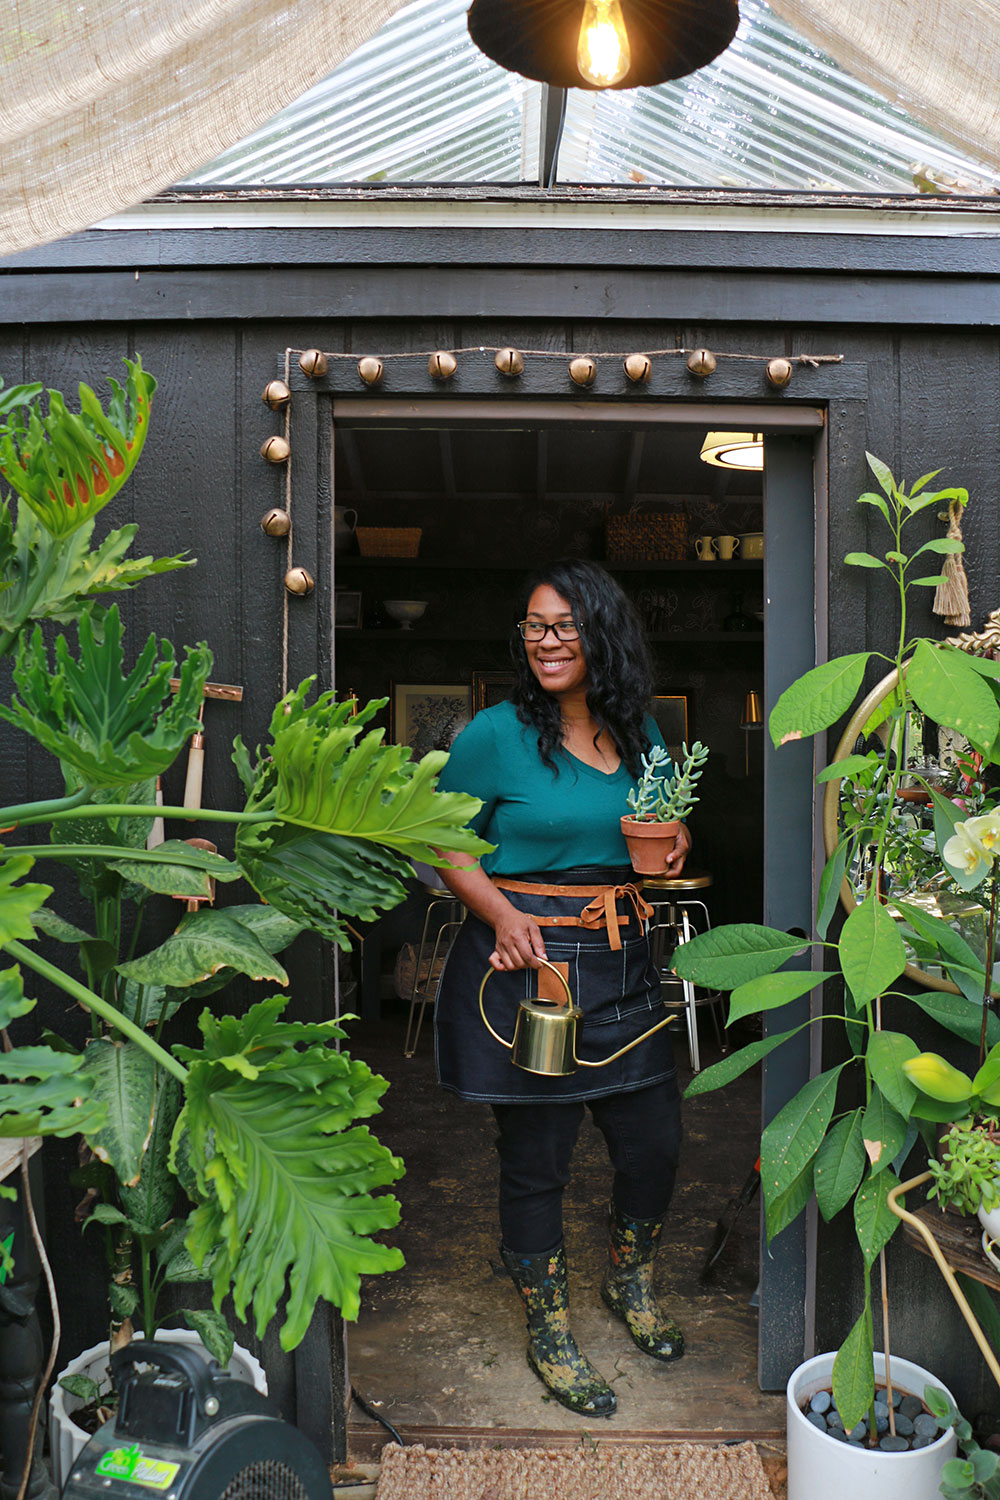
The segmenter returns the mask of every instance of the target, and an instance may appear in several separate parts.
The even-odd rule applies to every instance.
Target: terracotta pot
[[[638,873],[649,875],[662,875],[666,868],[668,856],[674,848],[680,826],[680,821],[661,822],[651,819],[638,820],[624,815],[621,819],[621,828],[627,844],[633,869]]]

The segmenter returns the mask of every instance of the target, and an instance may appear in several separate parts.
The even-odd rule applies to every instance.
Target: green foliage
[[[259,1336],[276,1312],[288,1278],[289,1295],[280,1338],[283,1348],[295,1347],[305,1332],[315,1299],[325,1295],[350,1319],[358,1316],[360,1276],[401,1266],[401,1252],[369,1238],[398,1221],[397,1201],[372,1193],[402,1175],[402,1164],[354,1121],[375,1113],[386,1084],[361,1062],[335,1050],[335,1041],[344,1034],[332,1023],[311,1026],[281,1021],[285,998],[277,996],[253,1006],[244,1018],[216,1020],[206,1011],[200,1021],[204,1042],[202,1050],[175,1049],[191,1070],[177,1130],[190,1136],[190,1157],[204,1201],[194,1212],[189,1245],[197,1263],[217,1248],[212,1280],[217,1308],[230,1288],[240,1317],[252,1303]]]
[[[198,728],[198,714],[211,665],[211,652],[203,645],[188,651],[178,674],[172,647],[151,635],[131,672],[123,671],[122,627],[116,604],[108,610],[98,631],[91,616],[84,616],[79,625],[80,656],[74,660],[64,635],[57,638],[55,648],[57,667],[52,671],[39,627],[19,648],[14,676],[21,697],[8,708],[0,706],[0,716],[24,730],[75,772],[84,784],[94,787],[120,786],[157,776],[167,769]],[[169,681],[179,675],[179,689],[172,695]]]
[[[928,1198],[937,1197],[943,1208],[953,1207],[966,1214],[975,1215],[981,1205],[989,1213],[1000,1204],[1000,1122],[995,1115],[979,1121],[971,1119],[952,1126],[941,1142],[940,1158],[931,1159],[928,1165],[934,1180],[928,1191]]]
[[[652,745],[648,756],[642,755],[643,774],[634,790],[627,794],[626,803],[635,819],[668,822],[685,819],[699,799],[693,794],[708,758],[709,748],[696,741],[689,751],[686,742],[682,748],[682,763],[670,775],[671,758],[663,746]]]
[[[970,1423],[963,1418],[951,1399],[941,1389],[928,1385],[923,1392],[924,1403],[935,1418],[941,1432],[953,1427],[963,1457],[950,1460],[942,1467],[940,1491],[946,1500],[1000,1500],[1000,1458],[994,1451],[982,1449],[974,1440]]]
[[[112,394],[106,415],[95,393],[85,384],[79,385],[80,414],[70,413],[60,392],[50,390],[48,410],[44,415],[35,407],[14,407],[0,433],[0,471],[54,538],[64,538],[94,517],[127,481],[142,451],[148,429],[150,403],[157,382],[142,369],[141,360],[124,360],[129,375],[125,387],[109,377]]]
[[[919,516],[950,500],[968,502],[962,489],[927,490],[935,474],[925,475],[907,490],[878,458],[867,457],[880,489],[858,499],[888,526],[892,542],[881,557],[874,551],[850,554],[845,562],[891,578],[899,596],[900,628],[892,660],[899,684],[889,705],[874,710],[853,753],[821,772],[818,780],[848,787],[845,824],[820,882],[816,930],[828,963],[806,971],[789,964],[806,946],[799,936],[749,924],[714,929],[676,951],[673,967],[680,976],[713,989],[731,990],[730,1022],[759,1013],[782,1025],[784,1008],[823,986],[826,1005],[804,1024],[846,1031],[849,1057],[806,1082],[762,1133],[761,1176],[769,1240],[791,1224],[814,1192],[824,1219],[850,1208],[864,1268],[864,1308],[836,1357],[833,1380],[838,1409],[850,1429],[874,1399],[871,1270],[900,1223],[887,1201],[923,1121],[951,1121],[1000,1107],[1000,1021],[985,1007],[996,991],[983,960],[952,926],[889,884],[909,855],[900,842],[897,806],[910,713],[924,714],[968,739],[985,764],[998,762],[1000,671],[948,645],[907,639],[907,589],[934,585],[939,578],[914,574],[927,566],[924,554],[942,558],[961,550],[961,543],[933,538],[908,551],[907,527]],[[907,948],[954,979],[961,994],[920,991],[909,1000],[949,1031],[976,1046],[983,1034],[992,1048],[973,1078],[934,1053],[923,1053],[905,1032],[882,1027],[882,1001],[907,967]],[[860,652],[819,665],[789,686],[772,709],[769,728],[776,747],[831,728],[855,703],[872,653]],[[932,791],[937,852],[920,851],[925,871],[940,882],[962,874],[953,861],[962,860],[971,886],[990,878],[1000,829],[996,814],[971,818],[946,797]],[[688,1096],[722,1086],[795,1035],[799,1027],[766,1036],[694,1077]],[[858,898],[835,942],[828,939],[845,873],[862,869],[869,878],[852,882]],[[988,1152],[981,1141],[963,1146],[956,1135],[954,1175],[985,1176]],[[888,731],[881,749],[868,751],[862,742],[877,729]],[[837,1109],[841,1078],[854,1078],[853,1090]],[[932,1171],[950,1185],[951,1160]],[[978,813],[986,795],[977,790],[972,803]]]
[[[0,946],[8,940],[34,937],[33,915],[52,894],[52,887],[36,883],[16,884],[33,867],[34,861],[29,855],[15,855],[0,863]]]

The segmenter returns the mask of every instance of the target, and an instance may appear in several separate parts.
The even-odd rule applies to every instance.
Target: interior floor
[[[758,1196],[738,1214],[711,1277],[701,1275],[721,1221],[753,1170],[759,1147],[760,1080],[756,1069],[725,1089],[690,1100],[685,1107],[685,1139],[679,1178],[656,1267],[659,1298],[686,1331],[687,1351],[682,1361],[662,1365],[642,1354],[599,1299],[606,1253],[604,1224],[611,1176],[603,1140],[587,1116],[581,1130],[564,1207],[573,1329],[586,1354],[616,1389],[619,1409],[613,1419],[588,1423],[553,1400],[526,1364],[524,1314],[498,1255],[495,1129],[489,1106],[467,1104],[436,1086],[429,1012],[416,1057],[402,1055],[408,1006],[391,1000],[379,1022],[349,1023],[350,1048],[392,1083],[371,1128],[406,1164],[407,1172],[396,1188],[402,1207],[401,1223],[391,1236],[407,1257],[402,1271],[365,1280],[359,1324],[348,1329],[348,1367],[353,1390],[407,1440],[438,1446],[466,1446],[504,1436],[523,1443],[577,1441],[585,1429],[607,1438],[775,1439],[784,1435],[784,1396],[758,1390],[756,1370],[757,1314],[751,1303],[757,1283],[760,1220]],[[378,1455],[387,1431],[352,1402],[348,1447],[357,1460]],[[703,1066],[719,1057],[707,1014],[699,1015]],[[683,1089],[692,1076],[683,1035],[675,1043]]]

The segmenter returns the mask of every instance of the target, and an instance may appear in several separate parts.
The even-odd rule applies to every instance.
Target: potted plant
[[[127,662],[118,607],[103,607],[102,595],[187,561],[126,557],[136,527],[123,527],[92,548],[94,519],[130,475],[144,444],[155,383],[136,359],[104,412],[92,390],[81,385],[79,414],[51,391],[45,408],[38,386],[0,393],[0,471],[19,498],[0,502],[0,653],[13,655],[15,695],[0,715],[60,762],[66,794],[41,801],[14,800],[0,811],[0,949],[0,1027],[14,1031],[14,1044],[0,1056],[0,1134],[82,1136],[91,1157],[84,1174],[89,1222],[101,1226],[109,1247],[111,1347],[131,1337],[133,1317],[151,1336],[164,1318],[158,1295],[172,1283],[208,1280],[215,1308],[180,1313],[213,1354],[227,1361],[233,1341],[219,1309],[230,1292],[238,1318],[253,1318],[259,1337],[283,1304],[282,1348],[295,1348],[320,1297],[356,1318],[361,1276],[398,1268],[401,1252],[372,1238],[398,1221],[398,1202],[380,1191],[404,1169],[361,1122],[376,1113],[386,1082],[339,1046],[346,1033],[332,1021],[308,1025],[286,1020],[288,975],[276,955],[304,928],[349,948],[345,918],[368,920],[403,899],[412,859],[441,864],[436,847],[480,853],[489,847],[464,828],[478,801],[434,790],[446,754],[430,753],[419,764],[367,726],[382,702],[358,708],[304,682],[275,707],[267,745],[252,756],[238,739],[233,754],[247,796],[242,809],[158,807],[153,788],[195,732],[212,656],[204,645],[189,649],[179,666],[170,643],[152,638]],[[169,1023],[183,1004],[208,999],[236,974],[279,988],[238,1015],[201,1010],[199,1046],[172,1044]],[[17,1024],[37,1003],[25,981],[36,975],[80,1006],[90,1034],[81,1046],[78,1024],[27,1047],[16,1042]],[[91,902],[92,930],[72,924],[49,904],[53,887],[27,879],[38,860],[69,864]],[[177,840],[146,847],[154,818],[211,821],[235,835],[230,857]],[[180,894],[197,904],[162,942],[144,940],[143,912]],[[250,885],[251,900],[217,909],[208,903],[212,882]],[[76,951],[78,973],[38,951],[39,935]],[[77,644],[59,633],[51,656],[39,621],[76,624]]]
[[[643,773],[635,789],[625,798],[632,814],[621,816],[621,826],[635,872],[649,875],[662,874],[666,867],[667,859],[675,844],[680,824],[688,815],[698,798],[693,794],[710,752],[699,742],[695,742],[690,751],[684,744],[682,766],[671,773],[671,758],[662,745],[652,745],[648,756],[642,755]]]
[[[996,994],[991,968],[948,923],[896,894],[888,905],[883,858],[900,805],[896,795],[906,770],[906,727],[911,702],[938,724],[956,730],[972,745],[980,774],[998,759],[998,667],[953,646],[908,635],[907,605],[911,589],[936,586],[942,576],[925,574],[927,556],[959,551],[962,543],[933,537],[907,553],[908,529],[920,515],[965,491],[930,491],[931,473],[907,488],[877,458],[867,455],[879,489],[858,499],[880,516],[891,534],[885,554],[849,553],[847,564],[884,572],[892,579],[900,613],[893,654],[866,651],[835,659],[808,672],[781,694],[770,715],[770,730],[775,747],[823,732],[850,710],[871,659],[880,657],[893,667],[888,739],[828,766],[817,779],[851,784],[853,813],[822,873],[814,939],[753,924],[737,924],[700,935],[676,953],[673,966],[684,979],[731,991],[729,1021],[771,1012],[825,985],[823,1007],[806,1025],[840,1033],[835,1061],[809,1080],[766,1127],[761,1140],[761,1174],[769,1240],[795,1220],[814,1194],[825,1221],[851,1206],[862,1262],[864,1309],[837,1353],[819,1357],[824,1368],[802,1366],[789,1380],[789,1500],[821,1494],[817,1470],[835,1466],[838,1448],[800,1410],[819,1383],[828,1386],[848,1432],[868,1416],[868,1443],[882,1443],[875,1407],[876,1377],[892,1383],[902,1365],[875,1354],[871,1274],[898,1224],[886,1201],[918,1131],[933,1145],[935,1103],[910,1075],[907,1063],[922,1051],[909,1035],[886,1024],[890,1010],[914,1002],[975,1048],[1000,1041],[1000,1029],[987,1001]],[[834,1482],[857,1496],[935,1494],[941,1465],[955,1451],[953,1434],[916,1453],[865,1452],[866,1474],[841,1475]],[[956,830],[962,810],[925,783],[933,804],[939,866],[966,888],[987,869],[975,849],[957,865]],[[910,997],[893,988],[908,964],[905,939],[934,957],[959,989],[946,1006],[924,993]],[[689,1095],[717,1088],[782,1046],[802,1026],[768,1035],[699,1074],[687,1089]],[[835,941],[829,933],[846,871],[858,864],[863,855],[869,877]],[[920,1370],[904,1372],[915,1396],[932,1377]],[[784,967],[810,949],[818,961],[807,969]],[[815,1455],[806,1445],[806,1427],[823,1446]],[[930,1479],[914,1477],[916,1467],[929,1468]]]

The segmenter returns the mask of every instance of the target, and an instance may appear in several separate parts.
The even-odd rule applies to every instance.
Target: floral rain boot
[[[652,1289],[652,1267],[662,1228],[662,1220],[635,1220],[623,1215],[612,1202],[609,1209],[609,1266],[601,1286],[601,1296],[608,1308],[625,1323],[635,1343],[647,1355],[665,1362],[680,1358],[684,1352],[684,1336],[679,1327],[661,1312]]]
[[[611,1417],[617,1408],[613,1390],[581,1352],[569,1328],[567,1263],[563,1246],[545,1254],[522,1255],[511,1252],[501,1245],[501,1257],[516,1286],[526,1311],[529,1340],[527,1352],[528,1363],[555,1398],[571,1411],[594,1417]]]

